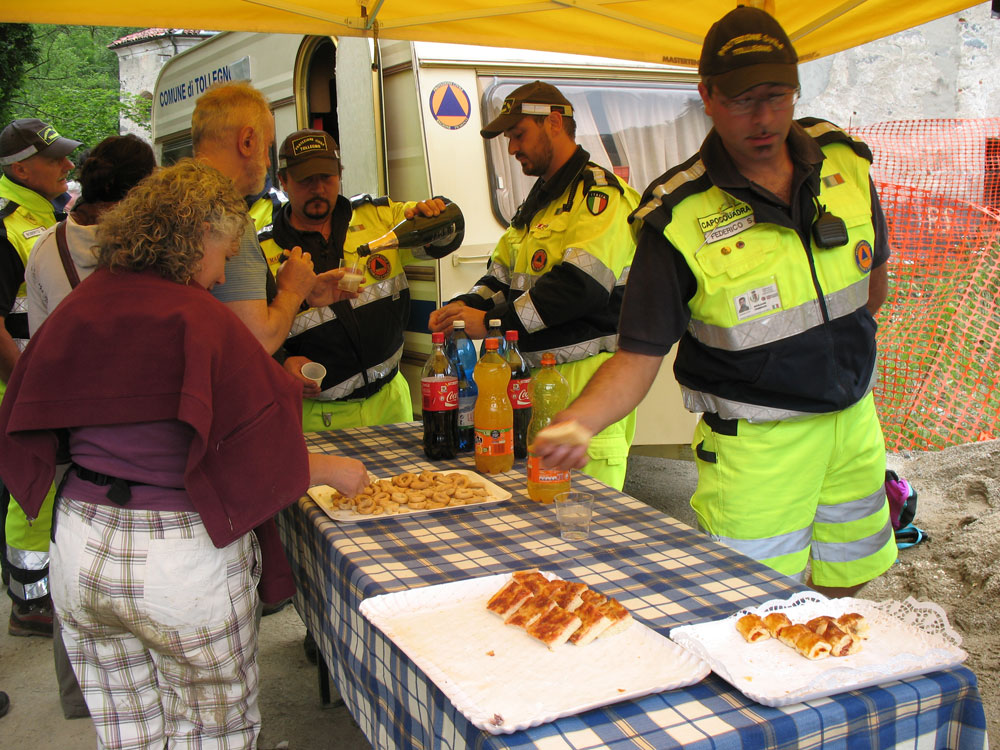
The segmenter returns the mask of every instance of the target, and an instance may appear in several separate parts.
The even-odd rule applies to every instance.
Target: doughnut
[[[412,500],[412,498],[408,504],[408,507],[413,510],[418,510],[423,509],[427,506],[427,502],[425,499],[417,500]]]
[[[393,491],[390,496],[392,501],[398,504],[406,504],[408,501],[408,496],[406,492],[398,491]]]
[[[428,488],[431,486],[431,482],[426,481],[419,478],[415,478],[410,484],[410,488],[414,490],[423,490]]]
[[[392,482],[401,487],[409,487],[416,477],[413,473],[407,472],[393,478]]]
[[[473,490],[463,489],[457,489],[454,495],[455,499],[463,500],[467,500],[475,496]]]

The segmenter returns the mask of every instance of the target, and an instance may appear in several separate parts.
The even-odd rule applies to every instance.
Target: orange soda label
[[[527,460],[527,479],[529,482],[542,484],[546,483],[567,482],[570,480],[570,472],[558,469],[554,469],[544,468],[541,464],[541,458],[534,454],[529,453]]]
[[[475,454],[495,456],[513,454],[513,428],[481,429],[476,428],[475,433]]]

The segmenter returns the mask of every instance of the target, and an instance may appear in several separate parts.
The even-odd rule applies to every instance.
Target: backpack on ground
[[[899,549],[906,549],[931,538],[925,532],[913,523],[916,514],[918,494],[906,479],[899,477],[895,471],[886,469],[885,489],[890,511],[890,519],[892,523],[896,542]]]

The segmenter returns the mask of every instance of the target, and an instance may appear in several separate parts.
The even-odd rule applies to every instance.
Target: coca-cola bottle
[[[444,352],[444,332],[437,332],[432,334],[433,349],[423,369],[421,381],[423,432],[423,445],[426,457],[433,460],[450,459],[455,457],[457,448],[458,414],[458,380],[454,366]]]
[[[456,203],[448,203],[443,211],[436,216],[430,217],[418,214],[395,225],[391,230],[380,237],[359,247],[356,254],[363,257],[373,252],[401,247],[411,248],[424,246],[437,242],[445,241],[464,230],[464,217]]]
[[[518,344],[519,333],[515,330],[507,330],[505,336],[507,345],[506,358],[511,370],[511,379],[508,386],[508,396],[513,409],[513,433],[515,458],[519,459],[527,457],[527,447],[526,438],[528,426],[532,418],[531,383],[531,372],[527,361],[520,352]]]

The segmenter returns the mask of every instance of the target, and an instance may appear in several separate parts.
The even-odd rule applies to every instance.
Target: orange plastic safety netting
[[[888,266],[890,293],[878,316],[879,327],[880,373],[875,395],[889,450],[930,449],[1000,437],[1000,163],[1000,118],[969,120],[953,119],[888,122],[852,130],[853,134],[871,146],[875,156],[873,176],[886,215],[893,254]]]

